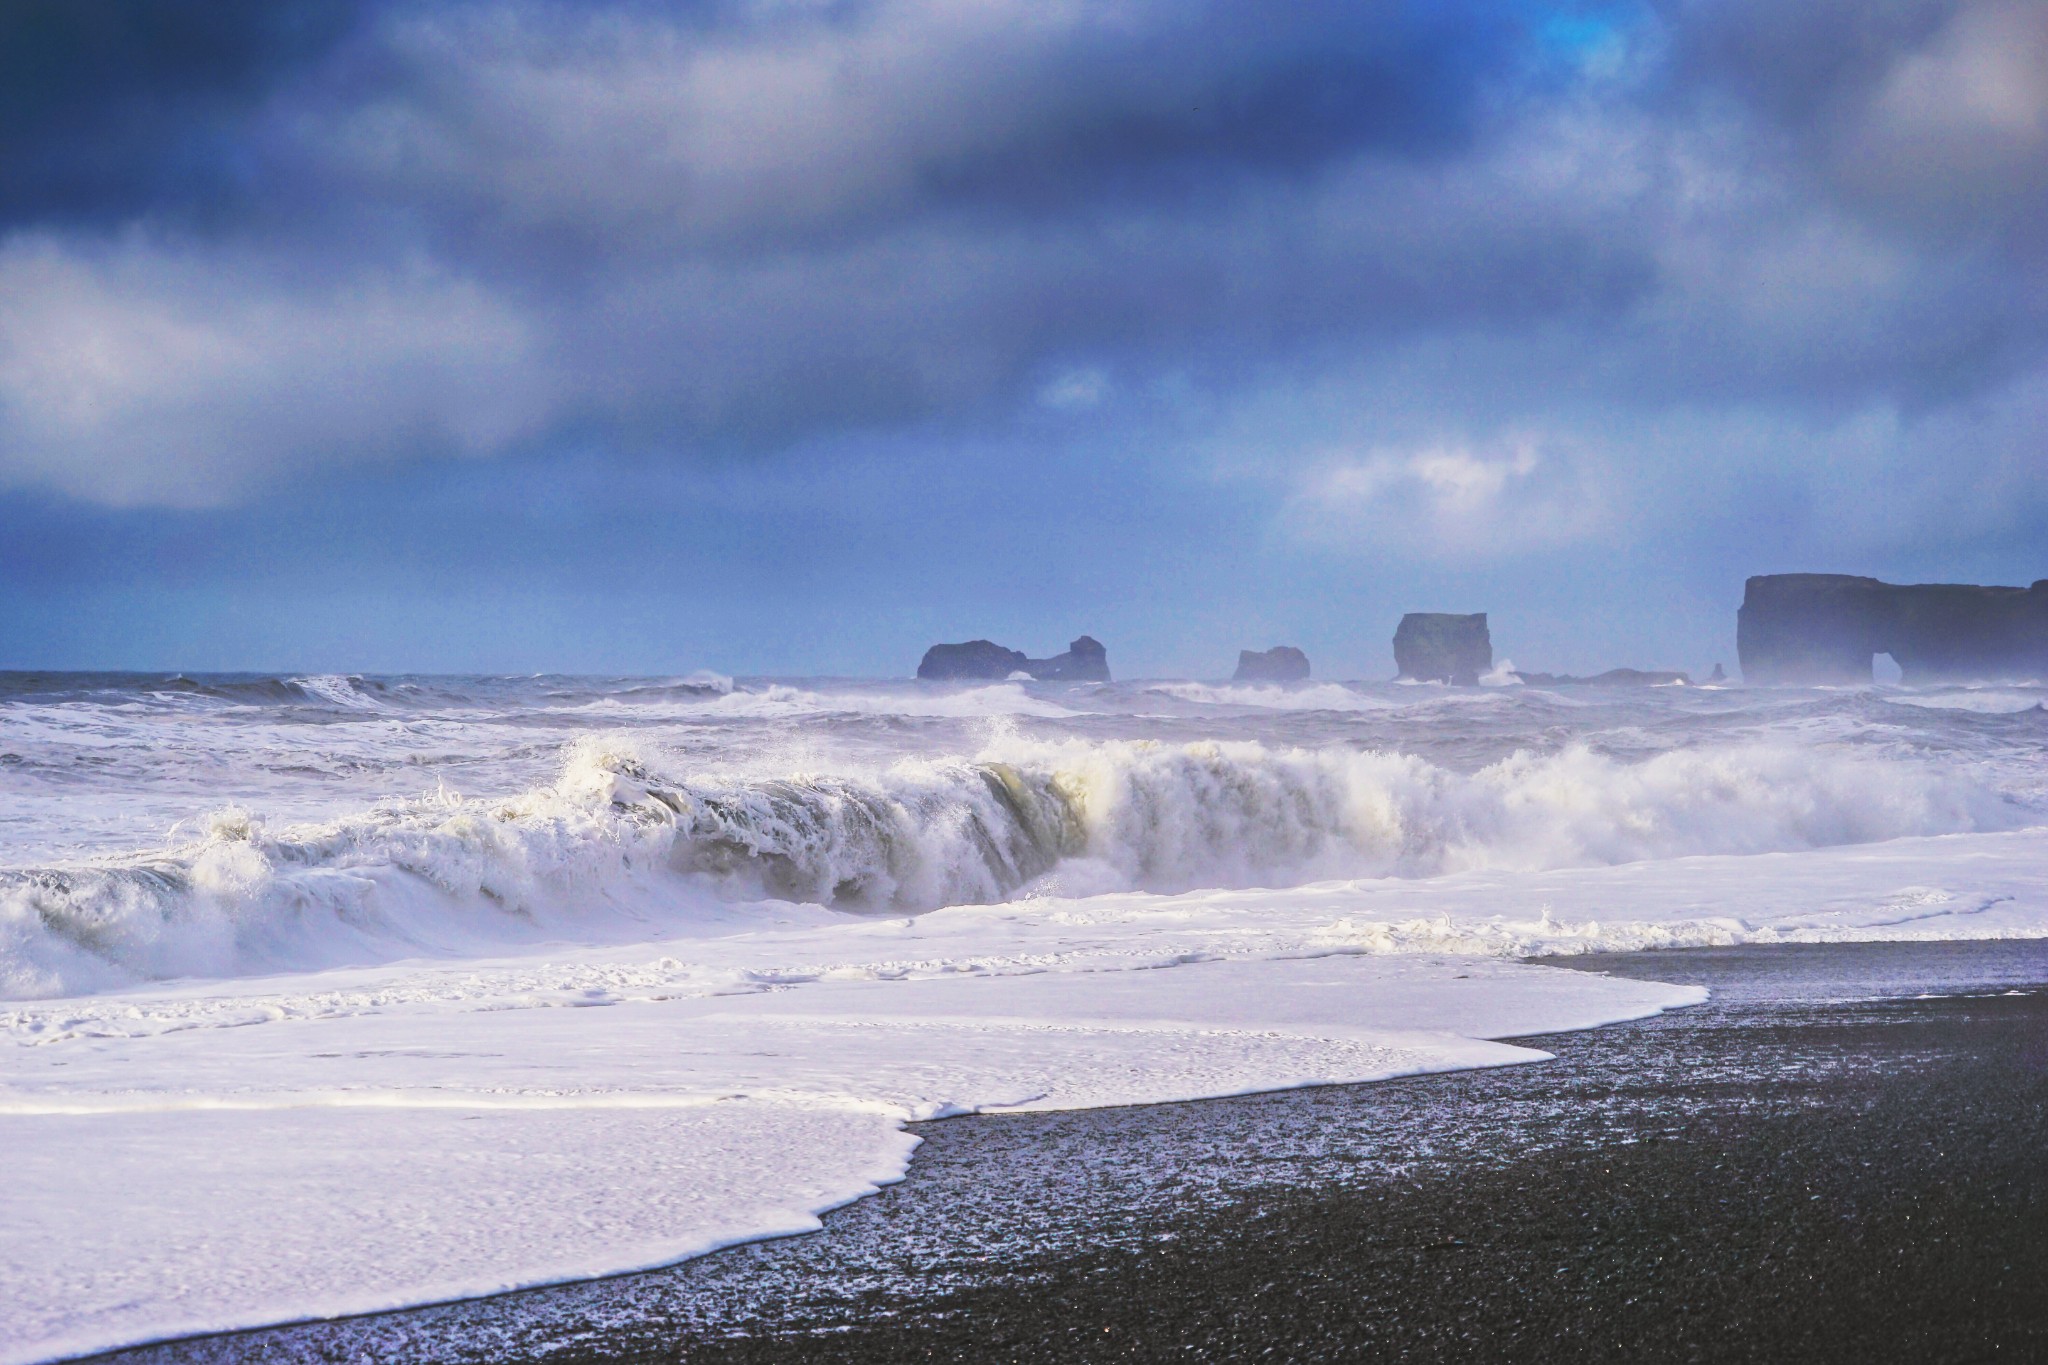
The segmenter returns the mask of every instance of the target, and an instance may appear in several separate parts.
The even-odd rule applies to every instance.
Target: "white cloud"
[[[1900,53],[1874,85],[1836,114],[1827,145],[1834,161],[1830,172],[1856,195],[1911,220],[1939,224],[1969,240],[1998,234],[2038,260],[2045,244],[2041,225],[2048,219],[2048,6],[2037,0],[1961,0],[1923,45]]]
[[[2014,150],[2040,146],[2048,137],[2048,9],[2035,0],[1994,0],[1961,7],[1933,44],[1897,63],[1877,97],[1877,107],[1893,135],[1923,134],[1998,138]]]
[[[37,235],[0,242],[0,484],[40,486],[111,504],[212,505],[328,463],[360,462],[435,450],[459,454],[492,454],[536,430],[551,406],[551,383],[537,366],[532,329],[513,309],[478,286],[420,265],[312,281],[278,263],[164,247],[137,236],[90,244]]]
[[[1111,381],[1107,372],[1099,368],[1089,367],[1063,371],[1040,389],[1038,399],[1042,406],[1065,412],[1081,412],[1099,407],[1111,393]]]
[[[1599,532],[1603,513],[1574,462],[1546,452],[1527,436],[1512,436],[1481,446],[1435,442],[1416,448],[1330,453],[1312,461],[1298,476],[1282,512],[1283,525],[1308,542],[1328,549],[1367,550],[1391,544],[1427,555],[1488,556],[1568,543]]]

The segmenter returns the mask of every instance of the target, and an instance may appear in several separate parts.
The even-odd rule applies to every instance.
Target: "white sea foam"
[[[896,1177],[910,1154],[902,1122],[967,1111],[1150,1102],[1540,1058],[1485,1040],[1597,1024],[1696,1001],[1698,992],[1500,960],[1525,953],[1722,943],[2048,934],[2048,830],[1528,873],[1489,871],[1270,890],[1041,900],[884,919],[846,919],[703,940],[450,964],[412,964],[20,1005],[1,1014],[0,1134],[18,1179],[0,1183],[0,1287],[12,1330],[0,1361],[24,1362],[183,1332],[385,1307],[644,1266],[742,1239],[815,1227],[815,1213]]]
[[[905,759],[870,772],[757,776],[742,770],[694,774],[683,757],[625,734],[573,741],[557,782],[497,802],[438,793],[322,822],[273,827],[240,808],[218,811],[195,842],[157,854],[0,875],[0,991],[18,997],[103,989],[139,979],[300,969],[549,939],[603,942],[685,930],[718,902],[776,900],[856,910],[921,910],[1056,889],[1064,893],[1291,885],[1337,877],[1417,877],[1480,869],[1536,870],[1723,853],[1759,853],[2019,826],[2031,813],[1978,783],[1932,764],[1764,745],[1694,747],[1627,764],[1575,746],[1551,755],[1518,754],[1465,775],[1401,753],[1231,743],[999,739],[973,758]]]
[[[1523,680],[1518,674],[1512,661],[1503,657],[1490,671],[1480,677],[1480,685],[1492,687],[1515,687],[1524,685]]]
[[[28,1362],[169,1335],[396,1306],[659,1264],[736,1241],[815,1228],[817,1213],[900,1176],[914,1144],[904,1122],[985,1110],[1037,1110],[1176,1100],[1540,1059],[1543,1054],[1476,1038],[1599,1024],[1694,1001],[1697,991],[1503,964],[1461,965],[1328,956],[1080,976],[1042,971],[987,978],[821,980],[772,992],[565,1010],[514,999],[467,1010],[397,1010],[0,1049],[0,1134],[13,1178],[0,1184],[0,1296],[9,1306],[0,1362]],[[833,955],[832,935],[807,947]]]
[[[1154,684],[1149,690],[1186,701],[1205,705],[1261,708],[1288,711],[1382,711],[1394,709],[1399,704],[1335,683],[1324,683],[1288,686],[1276,684],[1237,684],[1221,685],[1187,682]]]
[[[1642,691],[1585,701],[1524,690],[1317,684],[1281,689],[1142,684],[1077,687],[559,679],[193,678],[27,681],[0,675],[0,996],[0,1142],[18,1179],[0,1182],[0,1363],[165,1335],[412,1302],[641,1265],[814,1223],[816,1213],[903,1170],[906,1120],[974,1109],[1144,1102],[1531,1058],[1487,1039],[1593,1024],[1695,999],[1674,989],[1514,963],[1531,954],[1710,944],[2048,935],[2048,798],[2041,727],[1979,713],[2017,688],[1901,693]],[[1919,695],[1977,708],[1886,704]]]
[[[352,676],[332,675],[309,675],[286,680],[312,698],[346,710],[382,710],[386,707],[381,701],[364,690],[361,679]]]
[[[1933,710],[1947,710],[1985,714],[2008,714],[2048,710],[2048,694],[2041,690],[1997,689],[1970,689],[1942,692],[1885,692],[1880,694],[1887,702]]]
[[[885,690],[821,690],[777,684],[730,690],[693,707],[698,714],[774,719],[816,715],[884,715],[914,717],[978,718],[1018,715],[1058,718],[1073,717],[1074,710],[1030,693],[1018,683],[956,689],[898,687]],[[615,705],[608,700],[590,703],[592,709],[608,709]]]

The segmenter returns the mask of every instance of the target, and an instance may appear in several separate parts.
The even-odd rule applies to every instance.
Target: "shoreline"
[[[2048,1171],[2012,1169],[2013,1139],[2041,1131],[2048,1080],[2048,941],[1712,949],[1546,960],[1548,966],[1711,987],[1709,1003],[1628,1024],[1515,1040],[1556,1054],[1554,1062],[1139,1108],[960,1117],[914,1126],[924,1142],[905,1181],[827,1216],[825,1232],[742,1245],[660,1270],[392,1313],[166,1343],[92,1357],[125,1365],[322,1359],[482,1361],[901,1359],[995,1353],[1006,1359],[1193,1357],[1370,1350],[1420,1358],[1737,1358],[1787,1342],[1786,1300],[1746,1276],[1745,1264],[1806,1265],[1805,1319],[1850,1306],[1869,1325],[1903,1302],[1971,1350],[1894,1358],[1983,1358],[1984,1348],[2048,1346],[2048,1251],[2008,1235],[2048,1224]],[[1873,1194],[1873,1180],[1956,1240],[1942,1268]],[[1947,1172],[1880,1138],[1872,1112],[1965,1155]],[[1976,1265],[1967,1247],[2004,1249],[1961,1317],[1940,1307],[1968,1296],[1955,1267]],[[1851,1359],[1862,1328],[1847,1318],[1831,1338],[1801,1341],[1806,1359]],[[1857,1254],[1844,1263],[1803,1206],[1850,1218]],[[1566,1319],[1536,1308],[1557,1298],[1529,1258],[1559,1250],[1551,1280],[1579,1286]],[[1597,1339],[1571,1327],[1579,1319],[1641,1323],[1629,1336]],[[1907,1264],[1947,1294],[1919,1298],[1894,1282]],[[1756,1202],[1753,1213],[1730,1209],[1716,1182]],[[1668,1301],[1660,1318],[1633,1288],[1658,1289]],[[1663,1258],[1632,1260],[1657,1237],[1670,1240]],[[1572,1229],[1597,1223],[1602,1236],[1573,1244]],[[1997,1103],[2032,1107],[2000,1124]]]

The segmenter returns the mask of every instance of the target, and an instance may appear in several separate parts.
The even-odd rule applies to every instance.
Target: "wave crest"
[[[680,930],[722,902],[780,900],[851,910],[913,911],[1034,894],[1294,885],[1348,877],[1419,877],[1475,869],[1535,870],[1694,855],[1787,851],[1908,836],[2011,828],[2031,821],[2026,809],[1949,769],[1849,752],[1754,745],[1678,750],[1630,764],[1582,748],[1515,756],[1467,774],[1407,754],[1345,749],[1273,749],[1254,743],[1034,742],[1007,735],[976,756],[901,762],[877,772],[815,775],[688,772],[674,754],[621,737],[589,737],[570,745],[557,783],[495,803],[439,793],[324,822],[274,829],[238,809],[217,813],[200,839],[168,852],[55,869],[0,873],[0,994],[17,997],[106,988],[143,978],[311,968],[405,956],[474,952],[524,942],[638,940]]]

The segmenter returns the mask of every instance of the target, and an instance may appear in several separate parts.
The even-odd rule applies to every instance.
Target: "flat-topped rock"
[[[1284,645],[1261,651],[1241,650],[1233,682],[1293,682],[1307,680],[1311,674],[1310,663],[1305,653],[1298,648]]]
[[[1871,682],[1874,655],[1889,654],[1899,666],[1905,684],[2048,679],[2048,580],[2038,580],[2028,588],[1955,584],[1893,585],[1874,578],[1828,574],[1781,574],[1749,578],[1737,623],[1738,656],[1745,681],[1758,684],[1847,685]]]
[[[931,646],[922,658],[916,676],[923,681],[1001,681],[1022,673],[1040,681],[1110,681],[1105,647],[1088,635],[1074,640],[1065,653],[1042,659],[1031,659],[1021,652],[984,639]]]
[[[1492,670],[1493,658],[1486,614],[1410,613],[1403,617],[1392,640],[1399,677],[1421,681],[1439,681],[1475,686],[1481,676]]]

